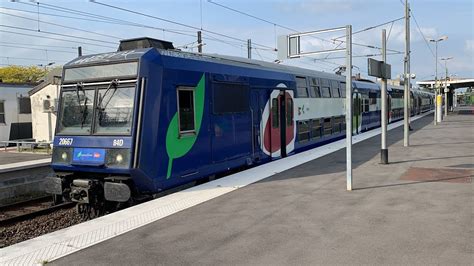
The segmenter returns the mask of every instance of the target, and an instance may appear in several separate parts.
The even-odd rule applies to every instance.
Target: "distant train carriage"
[[[79,57],[64,66],[58,120],[56,128],[52,166],[57,176],[48,178],[47,188],[49,192],[57,195],[57,199],[77,202],[79,212],[88,218],[151,196],[155,193],[243,166],[260,164],[334,141],[345,137],[345,118],[344,114],[345,80],[343,76],[264,62],[233,57],[190,53],[174,50],[171,43],[148,38],[122,41],[119,52]],[[380,87],[373,82],[353,81],[354,92],[353,129],[355,134],[380,126]],[[403,118],[402,89],[389,87],[389,116],[392,121]]]

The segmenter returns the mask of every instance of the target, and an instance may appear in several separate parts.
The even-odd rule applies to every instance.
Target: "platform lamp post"
[[[445,119],[448,114],[448,88],[447,84],[448,80],[448,74],[447,61],[453,59],[453,57],[448,57],[439,59],[445,62],[445,69],[446,73],[445,78],[445,86],[444,90],[445,96],[445,108],[444,113]]]
[[[438,113],[438,108],[437,104],[438,98],[437,100],[438,90],[437,78],[438,72],[438,67],[437,69],[438,63],[438,42],[445,40],[446,40],[449,38],[445,35],[441,37],[436,39],[431,39],[428,41],[436,43],[435,44],[435,49],[436,53],[435,58],[435,67],[436,71],[435,78],[435,104],[434,121],[434,125],[437,125],[437,118],[440,117]]]

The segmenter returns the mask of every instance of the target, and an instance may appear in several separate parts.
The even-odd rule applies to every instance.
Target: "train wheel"
[[[93,206],[89,204],[81,204],[77,203],[76,208],[78,214],[84,222],[85,221],[90,220],[101,216],[104,215],[104,208],[100,206]]]

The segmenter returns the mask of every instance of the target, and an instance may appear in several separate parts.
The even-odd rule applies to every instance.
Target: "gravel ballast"
[[[49,214],[39,216],[29,220],[20,222],[0,228],[0,248],[2,248],[33,238],[71,226],[80,223],[82,220],[76,212],[75,208],[70,208],[68,209],[61,209]]]

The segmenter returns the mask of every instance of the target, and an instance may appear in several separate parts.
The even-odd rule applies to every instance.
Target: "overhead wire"
[[[50,45],[32,44],[21,44],[17,42],[8,42],[0,41],[0,44],[18,45],[22,45],[30,47],[32,46],[45,47],[61,48],[68,49],[77,49],[77,47],[67,46],[60,46]]]
[[[45,49],[30,47],[26,47],[15,45],[10,45],[0,44],[0,46],[5,47],[15,48],[20,49],[27,49],[31,50],[46,51],[62,53],[67,53],[76,54],[76,53],[71,51],[67,51],[51,49]]]
[[[121,19],[116,19],[109,17],[101,15],[97,15],[92,13],[84,12],[68,8],[66,10],[62,10],[59,8],[54,8],[43,6],[40,8],[46,9],[50,9],[56,11],[65,13],[78,15],[84,17],[69,16],[57,14],[40,12],[38,13],[42,15],[57,17],[79,20],[96,22],[117,25],[121,25],[135,27],[151,29],[155,30],[164,31],[176,34],[181,35],[194,37],[194,35],[188,34],[195,31],[176,29],[167,29],[143,24],[129,21]],[[28,13],[32,13],[36,14],[37,12],[19,9],[1,7],[1,8],[11,10]],[[25,4],[30,5],[32,4],[26,3],[22,3]],[[87,15],[90,14],[90,16]]]
[[[352,55],[353,59],[354,58],[371,57],[382,56],[381,52],[376,54],[372,54],[358,55]],[[334,57],[326,58],[323,60],[338,59],[344,59],[347,57],[343,56],[339,56],[341,57]],[[404,54],[401,52],[397,53],[393,52],[392,53],[388,53],[385,55],[393,55]],[[319,60],[319,58],[314,58],[314,60]]]
[[[12,59],[21,60],[25,60],[40,61],[44,61],[44,62],[48,61],[63,62],[67,62],[66,60],[56,59],[52,59],[46,60],[48,59],[31,58],[18,57],[4,56],[0,56],[0,58]]]
[[[216,2],[212,0],[208,0],[208,2],[215,5],[223,8],[255,19],[261,21],[271,24],[275,26],[295,32],[300,32],[299,30],[286,26],[280,24],[275,22],[270,21],[242,11],[227,6]],[[332,43],[336,42],[345,43],[345,41],[336,39],[330,40],[315,36],[310,36],[313,38],[318,39],[325,42]],[[376,46],[369,45],[352,42],[353,45],[356,46],[364,47],[374,49],[381,50],[381,48]],[[402,19],[403,18],[399,18],[398,18],[372,27],[374,28],[382,26],[380,25],[385,25],[392,22],[393,21],[397,21]],[[353,35],[367,30],[369,29],[364,29],[359,31],[352,34]],[[393,50],[387,50],[389,51],[398,52],[400,51]],[[337,37],[340,38],[342,37]]]
[[[213,31],[205,29],[201,29],[197,27],[183,23],[155,16],[140,12],[129,9],[124,8],[96,1],[97,0],[89,0],[93,3],[111,8],[134,14],[139,15],[146,17],[151,18],[180,26],[194,29],[213,34],[230,39],[238,41],[245,43],[248,41],[246,40],[240,39],[233,36],[228,35]],[[269,48],[274,48],[269,46],[257,43],[254,42],[253,45]]]
[[[0,14],[2,14],[14,17],[32,21],[37,21],[43,23],[41,24],[46,24],[64,28],[70,29],[74,30],[88,33],[93,34],[100,36],[105,37],[116,39],[123,39],[123,37],[119,37],[111,35],[100,33],[95,32],[68,26],[63,25],[55,23],[45,21],[37,19],[30,18],[22,16],[12,14],[5,12],[1,12],[0,10]],[[38,32],[43,32],[40,30],[38,30]]]
[[[94,46],[110,48],[114,48],[115,49],[116,47],[99,44],[81,41],[71,40],[62,39],[51,37],[45,36],[41,36],[25,33],[21,32],[17,32],[5,30],[0,30],[0,32],[25,36],[34,37],[38,38],[54,40],[66,42],[70,42],[78,44],[84,44]]]
[[[383,26],[392,23],[393,25],[393,23],[404,19],[405,18],[404,16],[396,19],[395,19],[379,24],[372,26],[356,31],[351,34],[354,35],[367,31]],[[344,37],[347,35],[344,35],[340,36],[332,39],[336,40]]]
[[[52,32],[46,31],[42,31],[38,32],[37,30],[26,28],[9,25],[0,24],[0,27],[8,28],[13,29],[22,30],[26,31],[35,32],[47,34],[64,37],[73,38],[84,40],[92,41],[102,43],[113,44],[117,44],[117,42],[113,42],[101,40],[85,37],[72,35],[59,33]]]

